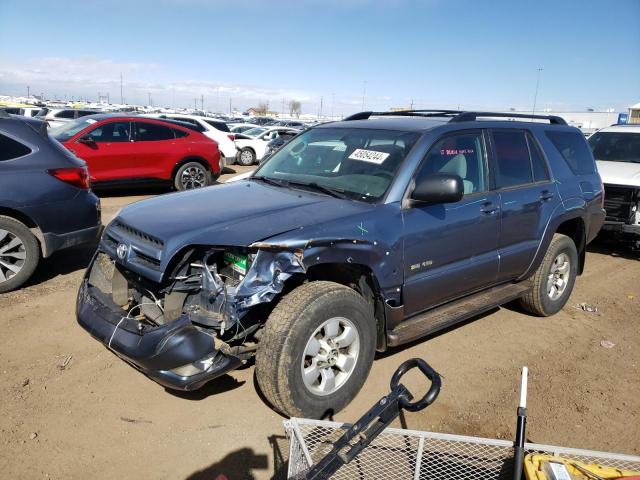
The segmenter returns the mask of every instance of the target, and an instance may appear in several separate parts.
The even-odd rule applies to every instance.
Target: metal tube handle
[[[431,385],[428,391],[420,400],[413,402],[404,397],[400,399],[400,406],[405,409],[412,412],[420,411],[434,402],[439,394],[441,386],[441,379],[439,374],[425,361],[419,358],[412,358],[402,363],[395,372],[392,377],[390,385],[392,390],[397,387],[402,376],[408,371],[416,367],[431,381]]]

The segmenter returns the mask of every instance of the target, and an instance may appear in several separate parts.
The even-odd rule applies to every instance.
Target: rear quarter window
[[[595,173],[595,162],[592,154],[583,135],[577,132],[555,131],[545,131],[546,135],[559,153],[564,159],[575,175],[585,175]]]
[[[0,134],[0,161],[10,160],[24,156],[29,154],[33,151],[30,148],[15,140],[7,136]]]

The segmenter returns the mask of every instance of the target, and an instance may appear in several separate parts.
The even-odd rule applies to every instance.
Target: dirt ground
[[[255,478],[281,478],[288,447],[281,418],[267,406],[256,389],[253,366],[244,367],[192,393],[173,393],[152,382],[113,355],[78,326],[74,316],[76,291],[92,251],[89,247],[59,253],[44,261],[26,289],[0,296],[0,477],[7,478],[56,478],[216,479],[222,472],[228,479]],[[427,359],[443,376],[443,388],[436,403],[422,412],[404,415],[407,428],[495,438],[511,439],[514,435],[520,366],[526,365],[530,368],[528,438],[535,442],[640,455],[640,255],[623,249],[600,244],[589,248],[585,274],[579,278],[572,296],[562,312],[551,318],[533,318],[512,307],[503,307],[427,340],[379,356],[359,397],[334,420],[353,421],[388,390],[388,379],[402,361],[417,356]],[[121,206],[163,191],[113,192],[102,196],[103,222],[109,221]],[[597,306],[597,313],[585,312],[576,306],[584,302]],[[406,385],[421,393],[415,377],[409,378]],[[612,349],[601,346],[602,340],[614,343]]]

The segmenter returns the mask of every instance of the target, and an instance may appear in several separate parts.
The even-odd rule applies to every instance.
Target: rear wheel
[[[40,257],[40,250],[37,239],[25,225],[9,217],[0,217],[0,293],[8,292],[19,287],[29,279],[38,265]]]
[[[243,166],[250,166],[254,164],[256,160],[256,154],[252,149],[245,147],[241,151],[238,157],[238,163]]]
[[[578,256],[575,243],[570,237],[560,234],[555,234],[544,258],[533,277],[533,287],[528,294],[520,299],[521,306],[534,315],[543,316],[550,316],[561,310],[568,300],[574,286],[578,268]]]
[[[372,364],[376,342],[375,320],[370,307],[358,293],[347,287],[333,282],[315,281],[300,286],[284,297],[270,315],[265,326],[256,357],[256,377],[261,390],[274,408],[286,415],[318,418],[340,411],[352,400],[364,384]]]
[[[175,188],[180,191],[205,187],[211,185],[213,181],[211,174],[205,166],[198,162],[187,162],[179,167],[175,175],[174,182]]]

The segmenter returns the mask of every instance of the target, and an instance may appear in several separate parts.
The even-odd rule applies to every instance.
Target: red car
[[[50,130],[50,134],[77,156],[87,162],[92,184],[105,186],[126,183],[142,183],[171,182],[177,190],[183,190],[210,186],[221,174],[220,155],[217,143],[182,122],[171,122],[129,115],[115,114],[99,114],[83,117]]]

